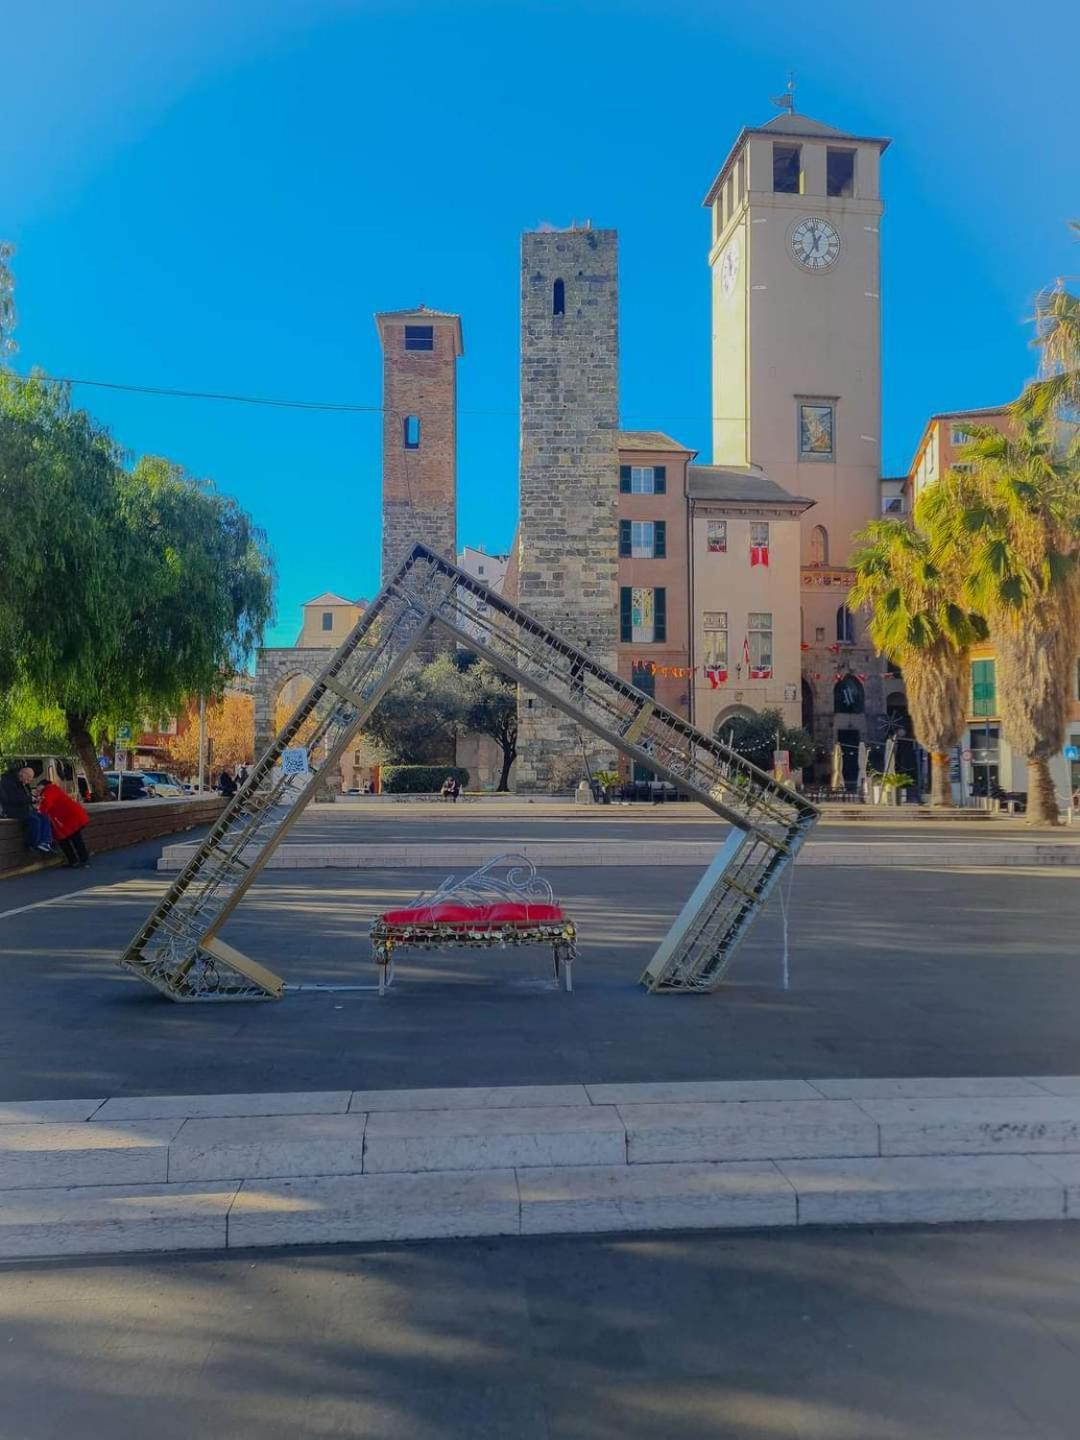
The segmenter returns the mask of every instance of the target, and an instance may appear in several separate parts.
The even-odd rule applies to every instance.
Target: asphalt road
[[[291,994],[278,1004],[175,1006],[140,984],[113,963],[165,883],[150,869],[156,845],[97,858],[91,871],[32,875],[0,886],[0,1099],[36,1099],[134,1093],[186,1093],[666,1079],[1080,1073],[1080,871],[807,868],[795,872],[791,912],[790,989],[781,988],[781,916],[775,899],[739,954],[728,986],[714,996],[647,996],[636,984],[642,969],[698,874],[682,868],[560,869],[554,876],[561,898],[582,929],[582,945],[572,997],[553,989],[544,951],[470,952],[402,957],[397,987],[385,1000],[369,992]],[[441,872],[268,871],[228,927],[226,938],[294,983],[358,984],[374,980],[365,933],[372,915],[442,878]],[[93,888],[55,905],[37,902],[88,885]]]
[[[0,1435],[5,1440],[387,1440],[1075,1440],[1080,1333],[1080,1226],[1064,1224],[964,1228],[489,1241],[0,1266]]]

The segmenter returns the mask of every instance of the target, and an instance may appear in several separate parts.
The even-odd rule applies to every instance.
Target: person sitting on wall
[[[20,766],[13,764],[0,778],[0,811],[5,817],[19,821],[23,829],[24,843],[27,849],[34,849],[47,854],[53,854],[52,831],[48,820],[35,809],[31,785],[34,779],[34,770],[29,766]]]
[[[457,797],[460,792],[460,786],[456,780],[452,775],[448,775],[445,779],[440,790],[440,795],[445,799],[456,801]]]
[[[227,800],[231,800],[236,793],[238,788],[236,780],[231,773],[229,767],[225,767],[222,771],[219,777],[218,786],[219,791]]]
[[[89,863],[89,856],[82,832],[89,823],[89,815],[81,803],[71,797],[58,785],[51,781],[46,780],[39,790],[39,807],[64,855],[68,868],[85,868]]]

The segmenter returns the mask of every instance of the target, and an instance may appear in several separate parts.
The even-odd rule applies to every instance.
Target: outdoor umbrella
[[[841,746],[838,741],[834,747],[832,761],[832,773],[831,788],[835,791],[843,789],[843,758]]]
[[[865,794],[866,787],[868,760],[868,748],[865,742],[860,741],[858,749],[858,790],[859,794]]]

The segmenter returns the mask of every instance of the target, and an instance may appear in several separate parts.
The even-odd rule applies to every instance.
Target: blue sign
[[[1072,761],[1080,760],[1080,747],[1073,745],[1067,745],[1064,749],[1064,756],[1067,760]]]
[[[99,765],[103,770],[107,770],[110,766],[110,762],[107,756],[99,755],[97,758]]]

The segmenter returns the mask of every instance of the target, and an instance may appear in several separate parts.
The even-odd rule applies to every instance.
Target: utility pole
[[[206,738],[206,704],[205,695],[201,695],[199,701],[198,771],[198,790],[200,794],[204,791],[205,773]]]

